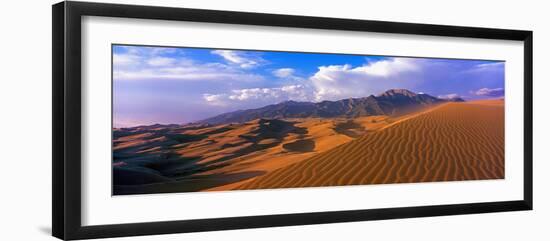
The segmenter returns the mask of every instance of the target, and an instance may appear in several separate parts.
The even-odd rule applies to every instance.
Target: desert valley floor
[[[113,195],[127,194],[281,188],[447,181],[495,179],[504,178],[504,100],[483,100],[464,102],[447,102],[400,116],[377,115],[352,118],[313,118],[257,119],[246,122],[214,125],[158,125],[113,129]]]

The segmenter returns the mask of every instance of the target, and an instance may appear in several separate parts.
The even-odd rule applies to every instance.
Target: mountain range
[[[376,96],[372,95],[361,98],[351,98],[334,101],[310,102],[287,101],[254,109],[239,110],[218,115],[198,122],[198,123],[215,125],[219,124],[236,123],[242,123],[261,118],[268,119],[303,118],[354,118],[358,117],[382,115],[391,116],[401,115],[427,107],[447,102],[463,102],[464,100],[460,98],[445,99],[439,98],[423,93],[417,93],[404,89],[390,89]]]

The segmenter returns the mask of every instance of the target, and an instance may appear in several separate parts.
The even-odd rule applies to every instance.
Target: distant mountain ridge
[[[254,109],[242,110],[235,111],[222,114],[197,122],[215,125],[219,124],[247,122],[258,118],[271,119],[296,118],[352,118],[365,116],[382,115],[386,115],[390,116],[403,114],[426,107],[446,102],[464,102],[462,98],[444,99],[439,98],[423,93],[417,93],[404,89],[391,89],[376,96],[372,95],[361,98],[352,98],[335,101],[324,101],[316,103],[310,102],[305,102],[287,101]]]

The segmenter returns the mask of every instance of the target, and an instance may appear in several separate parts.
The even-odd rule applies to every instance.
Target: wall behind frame
[[[156,5],[210,9],[335,17],[407,22],[534,30],[534,211],[485,214],[319,225],[154,236],[155,240],[336,240],[364,240],[368,238],[375,240],[483,240],[546,240],[550,237],[545,220],[550,219],[550,190],[544,186],[550,182],[550,164],[545,143],[550,132],[550,110],[545,107],[547,103],[550,75],[546,70],[548,62],[546,53],[550,53],[550,26],[546,12],[548,8],[544,1],[462,1],[448,2],[433,0],[339,1],[291,0],[265,1],[243,0],[178,0],[105,0],[101,2]],[[29,0],[8,2],[3,5],[0,26],[2,32],[0,61],[1,65],[0,100],[2,109],[0,123],[2,129],[0,143],[2,170],[0,181],[2,196],[0,224],[3,230],[0,234],[1,240],[55,240],[50,236],[51,226],[51,14],[51,5],[57,1]],[[151,240],[153,237],[130,237],[110,240]]]

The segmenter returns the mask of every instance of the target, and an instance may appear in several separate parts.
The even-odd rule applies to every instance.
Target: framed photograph
[[[527,31],[237,12],[65,1],[53,6],[53,235],[61,239],[80,239],[343,222],[526,210],[532,210],[532,31]]]

